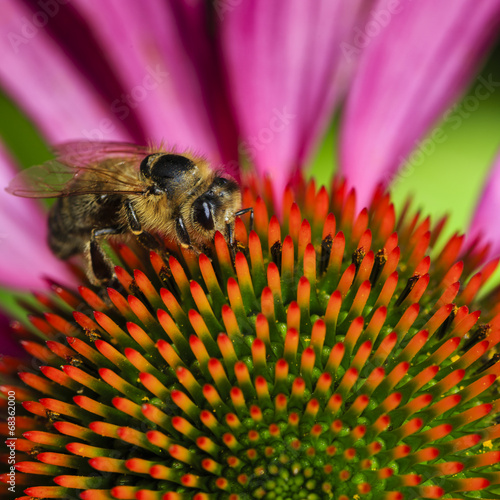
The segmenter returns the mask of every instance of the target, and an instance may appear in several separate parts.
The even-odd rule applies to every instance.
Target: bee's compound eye
[[[204,229],[209,230],[214,229],[214,222],[211,209],[211,204],[206,198],[200,197],[193,204],[193,218],[195,222],[201,225]]]

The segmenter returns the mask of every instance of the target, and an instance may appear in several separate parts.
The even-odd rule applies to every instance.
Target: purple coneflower
[[[494,498],[500,494],[500,435],[498,390],[500,325],[499,291],[479,294],[499,262],[486,260],[489,248],[477,239],[465,245],[462,235],[440,242],[445,219],[433,224],[408,204],[399,214],[379,183],[391,178],[415,142],[465,86],[500,21],[500,5],[470,1],[374,2],[219,2],[210,7],[204,2],[101,3],[8,1],[4,6],[2,43],[6,63],[0,67],[0,81],[52,142],[78,138],[144,141],[166,137],[180,149],[193,147],[237,176],[241,155],[258,172],[242,174],[244,205],[255,207],[254,230],[238,219],[235,230],[239,246],[233,262],[225,238],[216,236],[212,258],[183,251],[168,243],[164,255],[116,244],[118,287],[99,290],[49,255],[43,244],[44,216],[25,200],[0,201],[26,223],[13,222],[0,259],[5,285],[40,289],[45,275],[57,280],[50,289],[35,293],[36,304],[28,305],[33,331],[16,322],[13,327],[33,361],[4,356],[0,363],[8,419],[0,427],[6,439],[3,495],[7,498],[157,499],[336,498]],[[304,179],[298,170],[306,165],[333,112],[344,96],[348,95],[342,120],[341,163],[347,182],[335,178],[328,190]],[[486,215],[494,197],[489,190],[474,222],[493,241]],[[15,251],[17,244],[40,261],[23,270],[28,258]]]

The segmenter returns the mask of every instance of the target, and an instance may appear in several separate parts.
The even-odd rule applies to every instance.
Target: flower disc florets
[[[116,270],[119,286],[103,291],[80,287],[81,298],[54,284],[55,295],[36,297],[46,311],[42,316],[33,309],[31,319],[44,343],[17,324],[25,348],[38,362],[28,366],[5,357],[0,367],[5,374],[20,371],[19,378],[1,386],[6,397],[14,390],[17,404],[15,453],[16,492],[7,489],[12,475],[4,474],[5,494],[21,498],[140,499],[311,499],[500,498],[500,436],[498,388],[495,381],[500,372],[497,349],[500,338],[500,309],[497,290],[477,301],[480,290],[498,263],[482,264],[487,250],[476,242],[463,250],[463,237],[455,235],[446,243],[438,242],[444,220],[435,226],[406,207],[397,218],[389,196],[378,191],[370,207],[355,215],[355,195],[335,180],[330,193],[300,181],[284,193],[282,223],[274,214],[270,183],[261,187],[251,178],[244,192],[244,206],[254,206],[254,231],[238,219],[235,229],[239,249],[234,255],[221,235],[217,235],[211,257],[172,248],[170,253],[144,255],[123,245],[116,248],[122,263]],[[8,424],[1,429],[10,437]]]

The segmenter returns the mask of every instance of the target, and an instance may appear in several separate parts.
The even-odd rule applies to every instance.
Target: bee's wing
[[[69,165],[57,160],[49,160],[43,164],[31,167],[21,172],[14,178],[6,189],[10,193],[17,196],[32,198],[44,198],[73,196],[96,193],[107,194],[144,193],[144,187],[135,179],[123,174],[125,170],[124,163],[132,160],[123,160],[109,163],[105,168],[94,165],[90,166],[77,166]]]
[[[140,146],[130,143],[114,141],[74,141],[56,145],[53,149],[54,156],[63,163],[77,167],[85,167],[108,158],[127,158],[139,160],[152,153],[156,152],[155,148],[148,146]]]

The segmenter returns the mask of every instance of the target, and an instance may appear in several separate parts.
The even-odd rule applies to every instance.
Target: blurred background
[[[431,215],[434,220],[445,215],[450,215],[445,234],[451,234],[456,231],[466,231],[491,167],[500,147],[500,45],[497,43],[467,92],[428,133],[427,137],[420,142],[390,189],[396,206],[400,208],[410,195],[424,214]],[[337,132],[335,122],[330,129],[314,162],[310,171],[321,183],[327,183],[331,174],[324,169],[325,162],[332,161],[336,166],[337,162],[336,149]],[[481,85],[481,78],[490,78],[499,85],[486,99],[480,100],[476,95],[477,85]],[[439,142],[432,139],[439,136]]]
[[[477,200],[483,188],[490,167],[498,151],[500,143],[500,47],[497,43],[485,61],[478,75],[472,82],[466,94],[448,110],[442,120],[432,128],[427,137],[417,144],[405,167],[395,179],[391,189],[397,208],[401,207],[409,195],[413,198],[416,206],[422,209],[423,215],[430,215],[435,220],[449,213],[450,217],[446,230],[448,235],[456,231],[466,231]],[[9,151],[14,161],[22,168],[41,163],[51,157],[49,146],[35,126],[30,122],[9,96],[0,90],[0,139]],[[318,184],[328,184],[337,167],[338,114],[334,118],[314,159],[305,174],[316,177]],[[11,310],[15,308],[13,292],[0,289],[0,307]],[[477,98],[477,86],[482,84],[483,79],[498,82],[491,90],[486,98]]]
[[[426,214],[439,218],[446,214],[450,215],[446,232],[466,231],[476,203],[486,181],[486,177],[500,146],[500,44],[496,45],[466,95],[451,108],[441,122],[433,127],[426,138],[420,142],[405,168],[395,182],[391,189],[396,206],[400,208],[408,196],[412,196],[417,206]],[[49,146],[19,108],[0,89],[0,136],[19,165],[24,168],[43,162],[51,157]],[[334,119],[307,173],[315,177],[319,185],[328,184],[337,167],[338,120]],[[475,94],[477,86],[481,83],[481,78],[490,79],[499,85],[485,100],[478,99]],[[437,130],[441,134],[439,142],[432,139]]]

